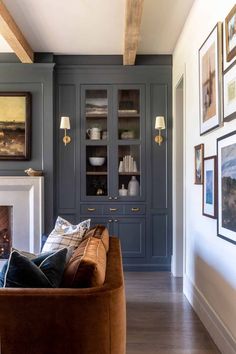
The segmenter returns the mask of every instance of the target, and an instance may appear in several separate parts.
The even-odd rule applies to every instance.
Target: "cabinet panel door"
[[[93,227],[99,224],[102,225],[106,226],[109,232],[109,235],[112,236],[113,236],[114,232],[113,231],[113,220],[109,218],[95,217],[94,217],[90,215],[89,218],[91,218],[91,227]],[[84,219],[88,217],[83,217]]]
[[[133,218],[118,218],[120,219],[115,219],[113,224],[114,226],[114,231],[115,235],[119,237],[121,244],[122,253],[123,257],[145,257],[145,219]]]

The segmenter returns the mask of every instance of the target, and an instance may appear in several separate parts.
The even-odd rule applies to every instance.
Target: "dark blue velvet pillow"
[[[42,254],[35,258],[30,260],[25,256],[20,254],[17,250],[13,250],[7,263],[3,267],[0,278],[0,282],[3,287],[10,287],[33,288],[46,288],[59,287],[61,281],[65,266],[66,262],[67,248],[63,248],[53,253]]]

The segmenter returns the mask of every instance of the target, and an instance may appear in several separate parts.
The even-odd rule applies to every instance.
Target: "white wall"
[[[204,142],[205,148],[205,156],[216,155],[216,139],[236,129],[236,119],[213,131],[200,137],[199,132],[199,94],[198,71],[198,50],[218,21],[223,21],[228,13],[236,2],[232,0],[195,0],[180,37],[175,48],[173,58],[173,88],[175,88],[181,76],[185,73],[185,129],[186,133],[184,137],[185,157],[185,227],[186,238],[185,240],[186,260],[184,279],[184,292],[200,316],[223,353],[236,353],[236,246],[217,237],[217,221],[202,215],[202,185],[194,185],[194,146]],[[175,90],[173,99],[175,103]]]

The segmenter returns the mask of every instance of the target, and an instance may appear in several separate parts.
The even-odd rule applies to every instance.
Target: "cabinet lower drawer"
[[[145,205],[142,205],[135,204],[131,205],[125,205],[125,214],[128,215],[141,215],[145,214]]]
[[[105,205],[103,209],[104,214],[109,215],[120,215],[124,214],[124,207],[125,206],[121,205],[116,204],[116,205],[111,204],[109,205]]]
[[[116,204],[111,203],[107,204],[94,204],[90,203],[92,204],[82,204],[80,210],[82,215],[105,215],[110,217],[114,216],[119,215],[127,216],[144,215],[146,210],[145,205],[141,204],[126,204],[128,205],[120,204],[116,203]]]
[[[103,205],[95,205],[89,204],[91,205],[81,205],[81,214],[87,215],[91,214],[91,215],[95,214],[93,215],[102,215],[103,213]]]

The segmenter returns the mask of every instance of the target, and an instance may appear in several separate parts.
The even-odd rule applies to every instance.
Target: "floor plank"
[[[182,278],[175,278],[168,272],[125,272],[127,311],[127,354],[219,354],[219,351],[213,342],[205,328],[193,310],[182,292]]]

